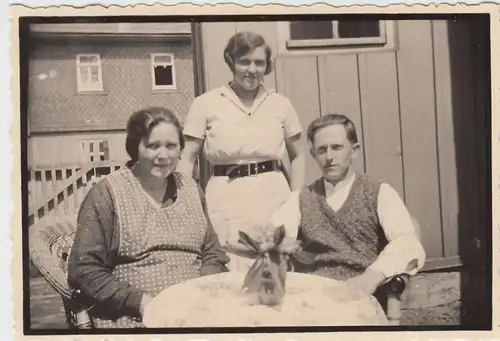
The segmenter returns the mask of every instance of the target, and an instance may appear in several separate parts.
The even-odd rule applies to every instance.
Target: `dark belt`
[[[236,178],[259,174],[262,173],[280,170],[280,165],[278,161],[275,160],[253,163],[239,165],[235,164],[223,165],[213,165],[213,176],[227,176],[230,178]]]

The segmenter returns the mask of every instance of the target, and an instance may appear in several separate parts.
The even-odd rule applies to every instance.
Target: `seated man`
[[[378,287],[397,275],[403,274],[414,275],[422,268],[425,260],[425,252],[418,238],[409,212],[397,192],[389,185],[353,170],[353,162],[357,155],[360,147],[354,125],[348,118],[342,115],[330,114],[317,119],[308,126],[307,137],[310,147],[310,152],[321,169],[323,176],[299,192],[294,192],[286,203],[272,216],[272,225],[277,226],[282,224],[286,227],[288,235],[297,233],[297,239],[301,241],[303,255],[309,254],[311,262],[304,264],[294,261],[295,272],[314,274],[340,280],[344,280],[368,294],[375,294]]]

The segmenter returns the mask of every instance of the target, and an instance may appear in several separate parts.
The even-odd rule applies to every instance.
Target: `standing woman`
[[[297,115],[289,99],[275,92],[267,90],[263,84],[264,76],[270,73],[272,68],[271,50],[261,35],[250,32],[240,32],[231,37],[224,51],[224,58],[233,75],[232,81],[200,96],[195,99],[187,116],[184,128],[186,143],[178,170],[184,173],[192,175],[196,158],[203,145],[206,159],[211,163],[213,174],[208,183],[206,190],[207,210],[211,221],[222,245],[237,242],[239,236],[237,231],[243,231],[255,238],[262,238],[262,229],[268,222],[275,210],[285,202],[291,190],[298,190],[303,186],[304,170],[304,153],[300,145],[300,139],[302,128]],[[231,260],[228,266],[231,271],[247,271],[253,261],[230,254]],[[281,161],[286,151],[291,161],[290,186],[282,170]],[[295,232],[290,232],[289,236],[295,240]]]

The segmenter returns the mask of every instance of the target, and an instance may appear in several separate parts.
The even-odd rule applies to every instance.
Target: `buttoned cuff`
[[[406,267],[395,263],[397,262],[389,262],[382,259],[378,259],[371,265],[366,269],[377,271],[382,273],[385,277],[384,283],[391,279],[395,276],[403,274],[411,275],[415,275],[418,271],[418,260],[414,259],[408,263]]]

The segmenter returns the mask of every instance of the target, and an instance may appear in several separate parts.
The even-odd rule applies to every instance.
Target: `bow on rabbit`
[[[274,230],[271,241],[262,243],[258,242],[243,232],[239,232],[239,244],[230,244],[223,246],[224,251],[240,256],[255,259],[255,261],[247,273],[244,280],[243,289],[247,288],[249,293],[254,294],[257,302],[255,303],[271,306],[278,306],[282,304],[284,298],[286,277],[289,266],[289,259],[299,247],[296,241],[289,243],[283,243],[286,230],[282,224]]]

